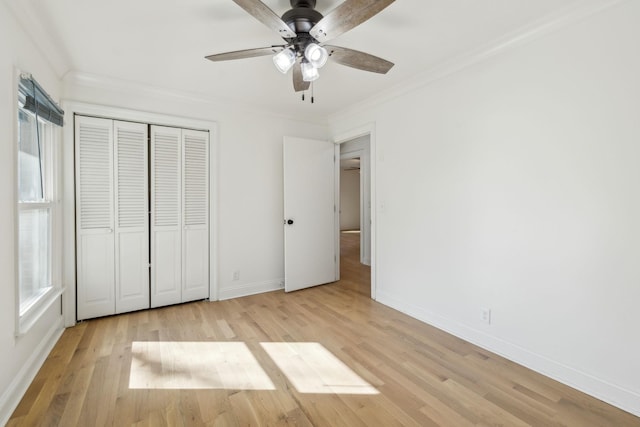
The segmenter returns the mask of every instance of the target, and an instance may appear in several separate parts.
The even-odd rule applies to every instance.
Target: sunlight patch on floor
[[[280,342],[276,343],[266,342],[260,344],[289,380],[300,393],[335,394],[360,394],[367,395],[380,394],[375,388],[360,377],[322,345],[317,343]]]
[[[245,343],[239,342],[142,342],[134,341],[132,345],[132,358],[129,388],[134,389],[220,389],[243,390],[275,390],[273,383]]]

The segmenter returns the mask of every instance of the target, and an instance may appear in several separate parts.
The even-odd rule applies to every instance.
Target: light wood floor
[[[369,270],[358,262],[357,234],[343,235],[342,281],[290,294],[277,292],[214,303],[200,302],[87,321],[66,330],[14,413],[8,425],[114,426],[200,426],[294,425],[305,426],[573,426],[640,426],[640,419],[370,300],[369,295]],[[191,346],[216,346],[221,349],[242,349],[242,357],[227,354],[211,368],[236,388],[198,389],[129,388],[131,383],[146,385],[144,374],[153,376],[153,387],[162,387],[164,373],[177,376],[176,345],[186,342]],[[303,382],[317,383],[318,378],[332,386],[343,378],[330,380],[301,351],[288,359],[276,359],[268,343],[292,343],[290,348],[319,348],[323,365],[341,361],[342,367],[371,386],[375,394],[307,392]],[[225,371],[224,366],[242,365],[243,372],[263,371],[267,374],[253,388],[246,376],[229,377],[238,367]],[[206,354],[191,354],[190,363],[208,366],[208,361],[217,351]],[[172,353],[149,361],[154,355],[150,341]],[[143,370],[144,377],[132,380],[132,365]],[[190,373],[181,371],[182,387],[189,387]],[[205,371],[198,380],[208,381]]]

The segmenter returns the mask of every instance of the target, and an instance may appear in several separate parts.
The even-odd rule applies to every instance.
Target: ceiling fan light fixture
[[[318,69],[314,67],[311,63],[305,61],[301,63],[301,69],[302,73],[303,81],[308,82],[312,82],[318,79],[319,78],[319,74]]]
[[[286,44],[273,45],[266,47],[240,50],[209,55],[205,59],[215,62],[267,56],[272,56],[272,60],[279,71],[285,74],[292,68],[293,86],[295,92],[303,92],[313,86],[311,83],[319,78],[319,69],[323,67],[331,56],[336,63],[360,70],[382,74],[386,74],[395,64],[381,58],[356,50],[334,46],[323,47],[322,45],[365,22],[393,3],[396,0],[342,0],[340,5],[336,7],[325,16],[315,9],[316,0],[290,0],[291,9],[281,15],[277,14],[266,5],[267,0],[232,0],[239,6],[259,21],[278,34]],[[286,3],[285,0],[278,0],[278,3]],[[313,104],[313,91],[310,99]],[[268,1],[275,4],[275,0]]]
[[[317,70],[325,65],[327,61],[329,56],[327,50],[319,45],[314,43],[310,43],[305,49],[304,54],[305,57]]]
[[[296,55],[292,48],[287,48],[273,56],[273,61],[276,67],[281,73],[286,74],[296,62]]]

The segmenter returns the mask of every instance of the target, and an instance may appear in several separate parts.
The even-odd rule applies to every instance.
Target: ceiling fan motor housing
[[[282,15],[282,19],[296,34],[305,33],[309,33],[313,26],[323,18],[322,14],[314,9],[315,5],[315,0],[291,0],[292,9],[286,12]]]

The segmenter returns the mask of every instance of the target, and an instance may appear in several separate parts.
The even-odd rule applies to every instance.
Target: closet
[[[81,116],[75,117],[76,181],[77,295],[77,316],[79,320],[201,299],[209,298],[209,199],[208,176],[209,138],[208,132]]]

